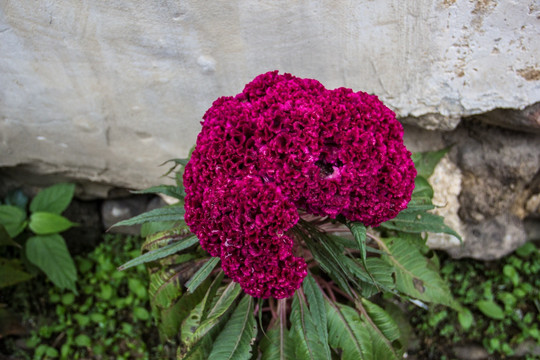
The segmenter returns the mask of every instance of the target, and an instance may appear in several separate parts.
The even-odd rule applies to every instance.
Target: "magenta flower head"
[[[410,153],[403,144],[403,129],[393,113],[376,96],[343,88],[328,90],[316,80],[299,78],[274,71],[257,76],[238,96],[218,98],[205,115],[195,149],[184,173],[186,222],[199,238],[202,247],[212,255],[220,257],[225,274],[240,284],[246,293],[256,297],[284,298],[293,295],[307,274],[305,260],[294,255],[294,240],[289,231],[299,219],[298,209],[316,215],[334,218],[340,215],[368,226],[375,226],[394,217],[407,206],[412,194],[416,172]]]

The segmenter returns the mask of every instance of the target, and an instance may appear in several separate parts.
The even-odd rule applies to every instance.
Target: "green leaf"
[[[436,166],[439,162],[449,150],[449,148],[445,148],[437,151],[415,153],[411,156],[415,166],[418,176],[421,176],[425,178],[429,178],[432,174]]]
[[[80,347],[90,347],[91,345],[91,340],[89,336],[84,334],[80,334],[74,340],[76,345]]]
[[[0,258],[0,288],[14,285],[18,283],[23,282],[30,280],[34,276],[22,270],[20,265],[20,261],[15,259],[8,259]]]
[[[198,352],[198,346],[203,346],[201,350],[205,355],[209,348],[206,342],[214,332],[220,329],[228,314],[235,300],[241,292],[240,286],[236,282],[231,282],[217,297],[214,301],[205,320],[203,320],[198,328],[188,336],[189,340],[184,342],[182,348],[186,358],[191,358],[193,354]]]
[[[61,183],[42,190],[34,197],[30,204],[30,211],[33,213],[40,212],[44,212],[56,214],[61,214],[69,205],[73,197],[75,189],[75,184]]]
[[[34,236],[28,239],[26,246],[26,254],[29,261],[45,272],[49,279],[57,286],[61,288],[66,288],[76,292],[76,288],[75,284],[77,279],[77,273],[75,265],[65,243],[61,235],[57,234],[43,236]]]
[[[370,302],[366,299],[362,299],[362,304],[365,311],[366,319],[365,323],[372,339],[374,359],[402,359],[403,347],[399,344],[400,334],[398,326],[385,310],[375,304]]]
[[[361,260],[364,267],[366,267],[366,262],[367,254],[366,247],[367,231],[366,227],[362,224],[357,222],[348,222],[347,225],[351,231],[356,241],[361,254]]]
[[[257,332],[257,328],[253,312],[253,297],[245,295],[242,299],[223,329],[215,341],[208,360],[247,360],[251,358],[251,352],[252,348],[251,343],[254,342]]]
[[[21,233],[24,229],[26,225],[26,213],[18,207],[9,205],[0,205],[0,224],[2,224],[11,238],[14,238]]]
[[[412,297],[423,301],[436,303],[446,305],[458,309],[460,308],[459,304],[454,300],[447,284],[443,281],[438,272],[432,269],[427,260],[413,243],[403,239],[390,238],[392,239],[383,239],[389,256],[384,256],[385,261],[394,266],[396,277],[396,288],[400,291]]]
[[[210,274],[220,261],[220,258],[216,257],[213,257],[204,264],[190,279],[186,284],[187,290],[190,293],[192,293]]]
[[[172,221],[165,221],[163,222],[152,222],[146,223],[141,225],[140,236],[144,238],[162,231],[170,230],[170,229],[174,228],[177,223],[178,222]]]
[[[303,290],[307,300],[312,318],[318,332],[319,338],[323,345],[328,343],[328,335],[326,311],[323,295],[321,289],[312,276],[309,273],[303,282]],[[330,349],[326,346],[323,347],[327,352],[326,356],[330,357]]]
[[[121,221],[115,224],[111,227],[124,226],[129,226],[138,224],[142,224],[150,222],[175,221],[183,221],[185,212],[183,208],[184,207],[176,206],[161,208],[155,209],[126,220]]]
[[[328,322],[329,338],[329,344],[333,349],[341,351],[341,360],[378,360],[373,357],[371,338],[366,326],[362,321],[357,311],[349,306],[339,304],[335,304],[325,301]]]
[[[185,196],[185,191],[182,189],[176,186],[170,185],[160,185],[158,186],[154,186],[143,190],[133,191],[132,192],[132,193],[137,194],[160,193],[177,199],[182,200]]]
[[[303,296],[297,291],[294,296],[290,315],[291,327],[291,335],[295,342],[295,359],[328,359],[329,352],[328,343],[323,344],[322,339],[319,338],[319,333],[317,327],[320,325],[315,323]]]
[[[445,224],[444,223],[444,218],[440,216],[422,211],[402,211],[392,220],[382,223],[380,226],[384,228],[411,233],[421,233],[425,232],[440,233],[446,233],[454,236],[461,240],[461,236],[456,232]]]
[[[44,235],[53,234],[57,233],[62,232],[72,227],[77,225],[64,217],[60,215],[54,213],[42,212],[34,212],[30,217],[29,227],[35,234],[40,235]]]
[[[147,236],[142,246],[142,252],[150,251],[158,249],[164,246],[169,245],[175,242],[180,241],[191,234],[188,226],[184,223],[172,229],[165,230],[151,235]]]
[[[158,249],[150,251],[136,258],[129,261],[118,268],[119,271],[125,270],[131,267],[136,266],[141,264],[158,260],[188,248],[198,243],[199,241],[195,235],[191,235],[181,240],[168,245]]]
[[[294,359],[294,348],[292,343],[289,338],[289,332],[287,328],[286,307],[286,300],[281,298],[278,302],[278,317],[276,322],[272,328],[267,333],[260,343],[260,347],[262,354],[262,360],[283,360]]]
[[[168,306],[156,308],[158,315],[158,328],[163,340],[170,339],[176,337],[180,329],[182,323],[192,310],[204,297],[209,285],[209,282],[205,282],[191,294],[179,294],[177,298]]]
[[[471,311],[466,308],[463,308],[459,311],[458,316],[458,320],[462,328],[466,331],[471,327],[474,320],[474,318],[471,312]]]
[[[498,305],[494,302],[489,300],[481,300],[483,301],[478,301],[476,304],[479,310],[487,316],[494,319],[499,320],[500,320],[504,319],[505,315],[503,309]]]
[[[13,240],[5,228],[4,225],[0,224],[0,246],[12,246],[16,247],[21,248],[21,245]]]

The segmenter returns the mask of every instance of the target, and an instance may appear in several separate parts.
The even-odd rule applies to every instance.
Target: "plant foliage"
[[[22,191],[18,190],[11,192],[5,199],[5,205],[0,205],[0,247],[5,246],[17,247],[21,250],[16,259],[0,259],[2,270],[0,274],[0,287],[9,286],[28,280],[32,277],[32,266],[35,266],[45,273],[49,279],[58,287],[76,292],[77,271],[64,239],[59,233],[77,225],[61,215],[71,203],[75,189],[75,184],[60,183],[41,190],[31,201],[29,207],[29,214],[27,214],[28,199]],[[21,264],[28,263],[32,264],[29,269],[23,269]]]
[[[178,345],[177,359],[247,359],[260,356],[264,359],[401,359],[406,348],[399,326],[383,305],[393,297],[447,306],[464,311],[440,276],[436,259],[431,257],[425,242],[426,232],[444,232],[459,237],[453,230],[445,225],[442,218],[431,213],[433,191],[427,179],[446,150],[437,152],[415,154],[414,158],[419,171],[415,182],[416,186],[410,205],[395,218],[374,229],[338,217],[338,219],[303,217],[291,231],[301,253],[308,263],[309,273],[302,286],[291,298],[278,300],[270,299],[256,301],[241,291],[240,286],[224,276],[217,258],[211,258],[197,244],[197,240],[184,223],[182,206],[184,194],[180,174],[189,159],[176,159],[170,172],[177,170],[177,187],[159,186],[141,191],[164,194],[179,199],[177,206],[156,210],[116,225],[160,223],[160,230],[148,235],[143,246],[143,255],[125,264],[120,268],[146,263],[150,276],[149,295],[153,315],[157,322],[163,341]]]

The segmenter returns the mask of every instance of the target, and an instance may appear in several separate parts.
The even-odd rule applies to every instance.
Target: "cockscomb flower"
[[[368,226],[375,226],[394,217],[407,206],[413,190],[416,173],[410,153],[403,144],[403,129],[393,113],[375,96],[345,88],[328,90],[316,80],[299,78],[274,71],[257,76],[238,96],[218,98],[205,115],[195,149],[184,173],[186,222],[199,238],[202,247],[212,255],[220,257],[225,274],[240,284],[246,293],[256,297],[286,298],[292,295],[307,274],[306,263],[302,258],[294,256],[294,240],[289,231],[299,219],[298,210],[320,216],[335,218],[340,215]]]

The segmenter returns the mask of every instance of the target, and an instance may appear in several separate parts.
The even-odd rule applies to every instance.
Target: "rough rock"
[[[100,201],[82,201],[74,198],[69,206],[63,214],[65,217],[78,224],[78,226],[72,228],[61,234],[65,239],[68,247],[72,255],[90,251],[95,248],[102,238],[104,229],[101,222],[100,213]]]
[[[128,219],[143,213],[147,211],[168,205],[158,196],[140,195],[136,195],[123,198],[104,200],[101,209],[102,222],[105,229],[112,233],[118,233],[130,235],[140,235],[140,225],[128,226],[122,226],[111,228],[112,226],[120,221]]]
[[[480,360],[489,358],[489,354],[481,345],[473,344],[463,345],[455,346],[453,349],[454,354],[458,359],[463,360]]]
[[[479,120],[491,124],[519,131],[540,133],[540,103],[536,103],[521,110],[511,109],[498,109],[472,117],[473,120]]]
[[[459,198],[459,215],[463,225],[462,229],[465,239],[464,246],[447,249],[453,257],[470,257],[487,260],[495,259],[508,254],[527,240],[523,219],[532,214],[530,209],[534,204],[534,197],[530,192],[536,193],[540,166],[540,135],[507,130],[470,121],[463,124],[455,131],[444,136],[448,144],[455,144],[449,156],[459,167],[462,173],[462,188]]]
[[[0,167],[23,166],[38,174],[58,174],[75,179],[140,189],[161,182],[162,169],[156,165],[168,159],[185,156],[195,141],[202,115],[217,97],[236,94],[257,74],[276,69],[303,77],[317,78],[330,89],[343,86],[376,94],[407,123],[431,129],[452,130],[462,117],[502,108],[521,109],[540,101],[540,70],[537,63],[540,50],[538,19],[540,8],[534,0],[497,2],[489,0],[453,1],[371,1],[342,3],[317,1],[288,2],[280,1],[242,0],[229,3],[193,0],[83,2],[74,0],[42,1],[0,1]]]

